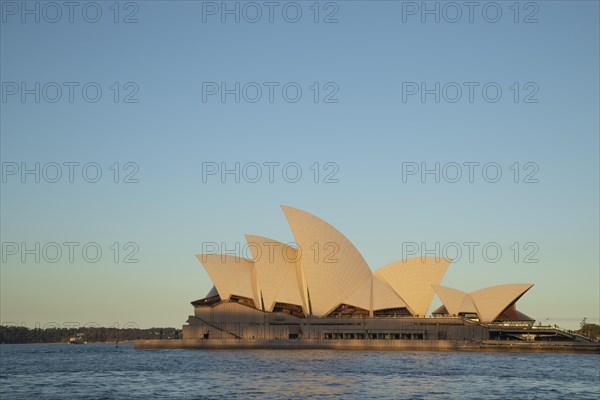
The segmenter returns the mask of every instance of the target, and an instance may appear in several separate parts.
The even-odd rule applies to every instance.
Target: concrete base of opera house
[[[134,347],[141,349],[187,348],[192,349],[342,349],[375,350],[504,351],[580,351],[600,353],[600,343],[592,342],[578,335],[553,328],[528,325],[484,324],[461,317],[376,317],[322,318],[312,317],[300,318],[283,312],[264,312],[236,302],[224,302],[211,306],[197,306],[184,327],[182,339],[137,340]]]
[[[213,339],[151,339],[135,341],[135,349],[290,349],[324,349],[347,350],[393,350],[416,351],[422,350],[429,351],[478,351],[553,352],[573,352],[600,353],[600,343],[558,342],[521,342],[486,340],[478,342],[474,341],[432,340],[381,340],[365,339],[331,340],[325,341],[316,339],[280,340]]]
[[[179,348],[198,349],[319,349],[357,349],[362,350],[381,349],[426,350],[459,350],[477,345],[467,342],[436,340],[420,340],[398,341],[362,339],[338,340],[323,341],[318,339],[276,340],[217,339],[216,339],[152,339],[148,340],[139,340],[135,342],[135,347],[141,349]]]

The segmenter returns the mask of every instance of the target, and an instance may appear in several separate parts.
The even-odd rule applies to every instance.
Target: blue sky
[[[517,18],[513,2],[478,2],[470,23],[467,8],[456,23],[444,3],[427,2],[429,8],[440,7],[440,23],[427,13],[421,22],[421,2],[363,1],[321,2],[316,24],[314,2],[278,2],[270,24],[266,7],[257,23],[244,21],[255,17],[246,2],[226,2],[241,11],[239,24],[231,14],[221,23],[221,2],[181,1],[121,2],[116,24],[113,2],[81,2],[69,23],[67,8],[54,24],[55,10],[39,5],[40,23],[23,8],[35,9],[35,2],[2,2],[0,65],[3,96],[0,117],[3,176],[1,199],[3,257],[1,271],[1,322],[36,324],[75,322],[108,325],[132,322],[142,326],[180,326],[192,311],[189,301],[203,297],[212,285],[195,256],[206,242],[226,243],[232,249],[247,232],[292,242],[293,236],[278,205],[285,204],[310,211],[336,226],[359,248],[373,270],[401,258],[407,242],[430,248],[452,243],[498,244],[502,258],[492,263],[477,250],[471,262],[465,257],[450,266],[442,284],[468,291],[500,283],[531,282],[536,286],[518,302],[521,310],[539,320],[574,329],[583,317],[599,322],[599,4],[594,1],[544,1],[519,3]],[[203,180],[203,162],[231,168],[262,164],[263,177],[257,183],[212,175]],[[401,175],[408,162],[429,168],[462,165],[463,178],[453,184],[450,179]],[[21,259],[22,242],[31,248],[58,242],[64,254],[54,263],[30,255]],[[267,180],[265,162],[296,163],[303,175],[295,184],[277,168],[273,183]],[[103,253],[98,263],[86,261],[80,251],[85,243],[97,243]],[[433,89],[438,82],[440,100],[405,92],[414,83]],[[205,92],[213,84],[231,89],[240,82],[239,100]],[[89,162],[103,171],[97,183],[89,183],[81,176],[81,167]],[[480,166],[491,163],[503,173],[498,183],[486,182]],[[33,168],[40,164],[40,183],[32,175],[20,176],[22,167]],[[56,162],[64,175],[54,184],[41,171],[51,174]],[[479,162],[472,183],[467,180],[465,162]],[[79,242],[72,263],[67,258],[65,242]],[[76,162],[74,182],[69,184],[65,163]],[[335,168],[338,183],[324,183],[324,175]],[[39,81],[39,92],[21,97],[22,84],[34,90]],[[136,249],[137,263],[124,263],[123,257]],[[136,183],[123,183],[126,174],[135,171]],[[69,102],[66,82],[73,82],[73,102]],[[96,86],[103,90],[98,102],[91,102]],[[297,102],[289,102],[298,86],[303,93]],[[318,183],[313,182],[315,161],[320,164]],[[525,255],[534,250],[536,262],[524,262]],[[96,9],[103,11],[97,23],[90,22]],[[268,81],[274,88],[273,103],[268,100]],[[537,183],[522,182],[532,170]],[[468,82],[475,88],[472,103],[468,98]],[[291,24],[296,9],[303,10],[299,21]],[[496,23],[491,22],[498,7],[502,14]],[[256,85],[263,95],[253,103]],[[121,249],[115,263],[113,242]],[[513,242],[521,249],[515,263]],[[462,97],[456,99],[455,87],[462,87]],[[81,89],[91,86],[87,101]],[[339,21],[324,24],[327,15]],[[492,102],[497,87],[503,94]],[[514,183],[515,162],[520,173]],[[123,23],[127,15],[137,23]],[[114,168],[121,172],[115,184]]]

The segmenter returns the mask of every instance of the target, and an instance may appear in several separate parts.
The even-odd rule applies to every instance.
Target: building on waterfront
[[[373,272],[356,247],[338,230],[318,217],[299,209],[283,206],[283,210],[291,228],[295,241],[294,245],[255,235],[245,235],[251,257],[217,254],[203,254],[197,256],[215,285],[204,298],[192,302],[195,311],[183,329],[184,339],[195,340],[217,339],[221,341],[296,340],[305,343],[340,339],[413,340],[487,340],[490,336],[489,325],[531,326],[535,320],[516,310],[516,301],[533,286],[529,284],[502,285],[467,293],[439,285],[451,261],[436,257],[418,257],[394,262]],[[436,293],[443,304],[428,317],[427,312]]]

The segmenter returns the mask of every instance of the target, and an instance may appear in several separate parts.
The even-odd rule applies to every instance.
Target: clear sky
[[[77,2],[71,7],[58,3],[2,1],[0,52],[2,95],[0,119],[2,172],[1,209],[2,258],[0,322],[43,326],[49,322],[105,325],[180,326],[193,311],[189,302],[204,296],[213,286],[196,257],[210,241],[233,250],[247,232],[289,242],[294,239],[279,206],[284,203],[318,215],[342,231],[359,249],[373,270],[411,254],[438,250],[452,256],[459,247],[463,256],[450,266],[442,284],[467,291],[502,283],[536,284],[519,302],[519,309],[541,321],[575,329],[583,317],[599,323],[599,2],[593,1],[477,2],[468,7],[457,3],[382,1],[292,2],[211,2],[191,1]],[[239,162],[239,183],[234,172],[221,177],[222,168],[233,170]],[[434,170],[439,162],[439,183],[434,172],[421,176],[422,169]],[[263,174],[255,180],[257,163]]]

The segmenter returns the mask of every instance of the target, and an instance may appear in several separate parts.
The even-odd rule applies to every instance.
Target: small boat
[[[80,333],[73,336],[70,338],[68,343],[71,344],[84,344],[86,343],[84,337],[85,336],[81,333]]]

